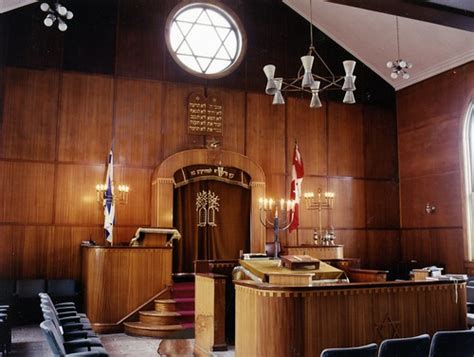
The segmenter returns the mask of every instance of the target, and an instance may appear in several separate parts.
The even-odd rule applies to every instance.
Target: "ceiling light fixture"
[[[46,27],[51,27],[56,20],[58,23],[58,29],[63,32],[67,30],[68,26],[67,27],[66,20],[72,19],[74,15],[71,11],[67,10],[67,8],[57,2],[52,6],[46,2],[40,4],[40,8],[42,11],[47,13],[47,15],[43,22]]]
[[[408,69],[412,68],[412,64],[400,58],[399,32],[399,25],[398,16],[396,16],[396,23],[397,45],[397,59],[394,61],[388,61],[386,65],[392,71],[391,75],[390,75],[392,79],[397,79],[400,75],[404,79],[410,79],[410,74],[408,73]]]
[[[350,104],[355,103],[355,98],[353,92],[356,90],[355,83],[356,76],[353,75],[356,62],[352,60],[347,60],[343,62],[345,72],[345,76],[335,76],[331,70],[315,49],[313,42],[312,5],[312,0],[309,1],[310,11],[310,44],[308,54],[301,57],[302,64],[298,71],[296,78],[285,79],[280,77],[275,78],[275,73],[276,67],[271,64],[264,66],[263,70],[267,78],[267,83],[265,93],[269,95],[273,95],[273,104],[286,104],[281,92],[306,92],[312,95],[310,103],[310,108],[318,108],[322,106],[319,96],[319,93],[325,90],[341,90],[345,92],[343,103]],[[312,68],[316,56],[328,72],[329,76],[321,76],[312,73]],[[301,85],[297,83],[301,81]]]

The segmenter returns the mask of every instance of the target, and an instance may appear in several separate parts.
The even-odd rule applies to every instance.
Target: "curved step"
[[[153,325],[146,324],[142,322],[125,322],[124,325],[125,333],[136,336],[161,337],[161,338],[168,337],[179,331],[185,330],[188,326],[184,326],[180,324],[172,325],[165,325],[161,326]]]
[[[192,298],[187,298],[165,299],[160,299],[154,300],[155,306],[155,310],[161,312],[170,312],[181,311],[194,310],[195,305],[194,304],[194,297]]]
[[[144,323],[150,324],[165,325],[171,325],[184,323],[189,322],[194,322],[194,310],[187,311],[173,312],[161,312],[153,310],[149,311],[139,311],[139,320]]]

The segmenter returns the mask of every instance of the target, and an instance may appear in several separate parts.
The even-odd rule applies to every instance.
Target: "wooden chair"
[[[432,340],[429,353],[429,357],[472,357],[474,354],[474,330],[461,330],[459,331],[439,331],[434,334]]]
[[[424,357],[428,356],[429,351],[430,347],[430,336],[427,334],[423,334],[418,336],[406,338],[401,338],[383,340],[380,346],[378,357]]]
[[[357,347],[341,348],[329,348],[322,351],[320,357],[376,357],[377,353],[378,345],[373,343],[366,345]]]

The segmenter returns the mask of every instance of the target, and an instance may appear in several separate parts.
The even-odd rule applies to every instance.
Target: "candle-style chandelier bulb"
[[[46,11],[50,10],[50,7],[48,3],[41,3],[40,8],[43,12],[48,12]]]
[[[44,20],[44,22],[43,20],[45,26],[50,27],[51,27],[56,19],[56,18],[57,17],[52,14],[48,14]]]
[[[63,6],[58,3],[56,3],[56,11],[59,15],[64,16],[66,15],[67,11],[66,7]]]
[[[284,98],[283,97],[281,91],[283,80],[283,78],[275,78],[274,81],[276,88],[276,92],[275,92],[272,104],[285,104]]]
[[[41,11],[48,13],[46,17],[43,22],[46,27],[51,27],[55,21],[58,21],[57,27],[62,32],[66,31],[68,27],[65,20],[71,20],[75,15],[64,6],[57,2],[52,6],[47,2],[41,2],[40,7]]]
[[[276,84],[274,80],[274,76],[276,68],[274,65],[269,64],[269,65],[264,66],[263,70],[267,78],[267,83],[265,91],[266,94],[270,95],[274,95],[277,91],[277,89]]]
[[[320,81],[314,81],[314,84],[312,88],[311,87],[312,95],[312,96],[310,104],[310,108],[317,108],[322,107],[322,104],[320,100],[319,95]]]
[[[349,104],[353,104],[355,103],[355,99],[354,95],[352,91],[346,91],[344,96],[343,103]]]
[[[67,25],[64,21],[59,18],[58,19],[58,29],[63,32],[67,30]]]
[[[314,60],[314,56],[308,55],[301,57],[301,60],[304,71],[302,82],[301,84],[302,88],[310,88],[313,86],[314,82],[313,76],[311,72]]]

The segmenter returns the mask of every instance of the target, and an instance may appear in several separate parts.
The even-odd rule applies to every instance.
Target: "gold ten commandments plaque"
[[[188,100],[188,134],[205,135],[222,135],[223,129],[223,108],[221,100],[216,95],[211,95],[206,98],[203,94],[191,93]]]

